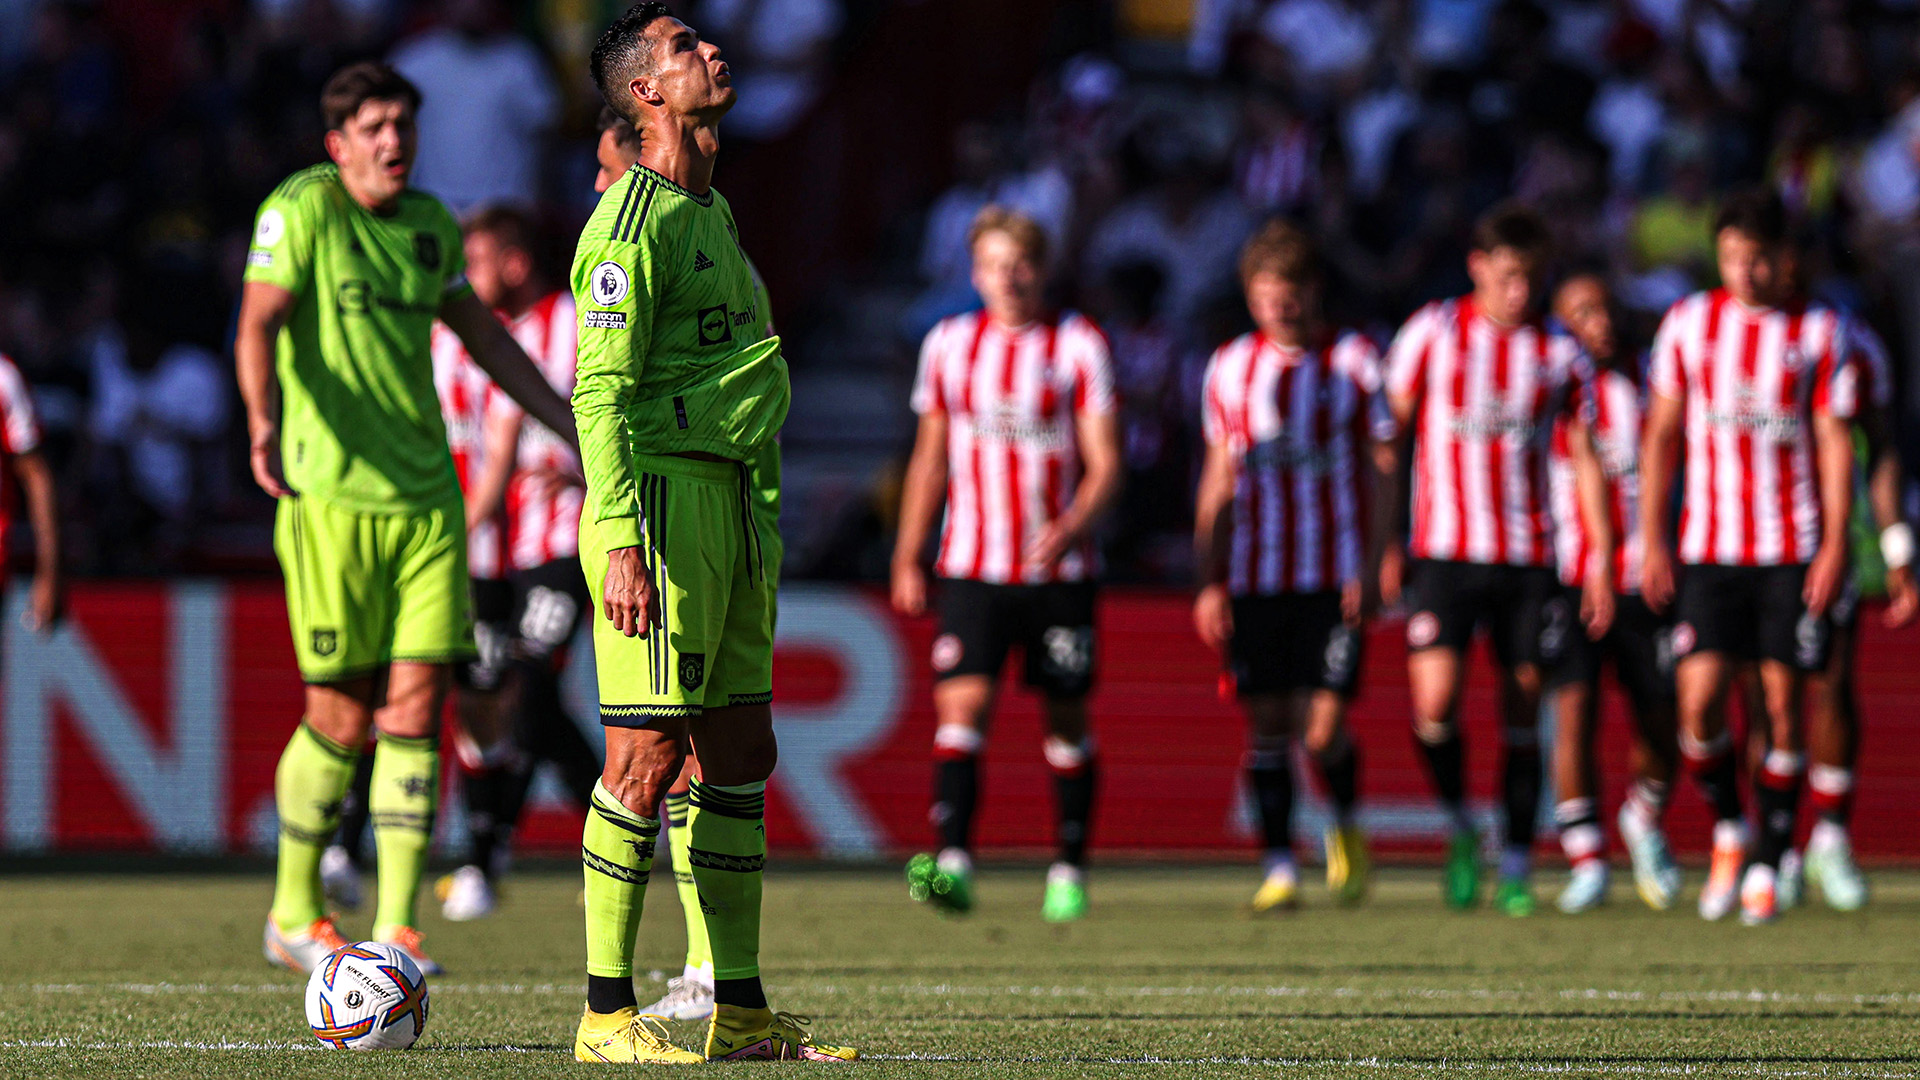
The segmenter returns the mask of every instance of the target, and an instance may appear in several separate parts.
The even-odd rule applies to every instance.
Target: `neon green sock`
[[[405,738],[382,733],[377,740],[368,806],[377,848],[377,897],[373,934],[376,939],[386,938],[402,927],[414,927],[416,899],[424,875],[436,805],[439,757],[436,739]]]
[[[696,780],[691,784],[688,857],[703,907],[716,980],[757,978],[763,874],[766,848],[764,830],[764,782],[730,786],[708,785]]]
[[[669,793],[666,801],[670,836],[670,855],[677,891],[686,925],[687,947],[685,964],[688,969],[703,969],[711,976],[713,960],[706,924],[706,916],[688,856],[691,834],[689,819],[688,792]]]
[[[631,977],[635,944],[660,821],[642,817],[621,804],[602,782],[596,782],[583,834],[582,857],[585,888],[585,912],[588,974],[603,977]]]
[[[318,870],[321,856],[338,827],[341,802],[350,784],[358,755],[356,750],[338,745],[315,732],[303,720],[290,739],[276,768],[275,793],[279,824],[277,873],[271,918],[282,931],[297,933],[327,914]]]

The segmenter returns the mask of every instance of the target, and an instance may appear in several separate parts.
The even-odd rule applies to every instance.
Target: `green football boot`
[[[971,874],[970,869],[956,867],[951,870],[943,869],[932,854],[923,853],[913,856],[906,868],[910,896],[913,900],[930,904],[938,910],[954,914],[963,914],[970,911],[973,905]]]
[[[1479,855],[1480,839],[1476,831],[1465,830],[1454,833],[1450,840],[1444,874],[1444,886],[1446,902],[1449,907],[1459,910],[1471,909],[1478,901],[1478,892],[1482,870]]]

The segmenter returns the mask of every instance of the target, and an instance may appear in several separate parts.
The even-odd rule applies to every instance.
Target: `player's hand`
[[[1341,605],[1343,618],[1348,626],[1356,629],[1360,627],[1367,613],[1368,599],[1362,581],[1354,580],[1345,583],[1342,588]]]
[[[285,482],[278,429],[269,428],[253,435],[250,441],[250,463],[253,476],[258,486],[269,495],[277,499],[291,497],[296,493]]]
[[[1673,600],[1675,592],[1675,583],[1671,552],[1666,543],[1645,543],[1643,557],[1641,587],[1642,596],[1652,610],[1658,613],[1664,612]]]
[[[917,562],[902,562],[894,564],[891,573],[891,604],[897,612],[905,616],[916,617],[924,614],[927,608],[927,585],[925,572]]]
[[[57,626],[64,614],[64,588],[59,574],[41,572],[34,577],[28,604],[21,617],[22,625],[30,631],[43,634],[49,633]]]
[[[1917,588],[1913,569],[1909,566],[1887,570],[1886,578],[1889,603],[1883,615],[1883,623],[1890,628],[1899,628],[1911,623],[1920,611],[1920,588]]]
[[[1217,651],[1224,651],[1233,633],[1233,620],[1230,593],[1225,585],[1216,583],[1204,586],[1197,595],[1193,609],[1193,619],[1196,632],[1203,643]]]
[[[1379,597],[1383,606],[1392,607],[1400,603],[1403,595],[1406,566],[1405,549],[1398,543],[1388,545],[1382,552],[1379,569]]]
[[[626,637],[646,637],[652,627],[660,625],[658,600],[639,548],[635,546],[610,550],[603,595],[603,611],[607,619]]]
[[[1027,547],[1022,557],[1027,565],[1049,570],[1081,539],[1079,530],[1067,524],[1062,520],[1055,520],[1047,525]]]
[[[1810,613],[1816,616],[1825,614],[1837,594],[1846,566],[1846,551],[1841,545],[1829,544],[1821,548],[1810,565],[1804,582],[1802,597]]]
[[[1580,612],[1582,622],[1590,639],[1596,641],[1604,638],[1611,626],[1616,613],[1615,589],[1610,570],[1602,569],[1588,574],[1583,587]]]

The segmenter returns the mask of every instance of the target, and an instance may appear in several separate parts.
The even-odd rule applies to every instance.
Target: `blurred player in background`
[[[615,20],[592,50],[591,71],[607,104],[641,132],[640,160],[605,191],[575,251],[573,284],[582,311],[576,406],[589,492],[581,523],[581,558],[605,619],[595,621],[595,654],[608,756],[583,831],[589,996],[573,1049],[577,1060],[665,1063],[757,1059],[852,1060],[855,1050],[814,1042],[803,1018],[769,1009],[759,974],[765,785],[778,756],[770,709],[774,603],[766,518],[755,506],[757,485],[778,479],[752,467],[784,421],[790,388],[756,275],[742,250],[730,209],[710,184],[719,147],[718,124],[736,100],[731,75],[718,50],[656,3],[642,3]],[[715,1004],[703,1055],[682,1050],[638,1012],[632,979],[635,939],[659,830],[658,809],[682,771],[690,736],[701,762],[688,796],[687,855],[712,954]]]
[[[1424,306],[1399,332],[1388,355],[1386,385],[1401,447],[1410,449],[1413,487],[1411,541],[1403,551],[1396,534],[1382,542],[1381,591],[1388,604],[1407,596],[1409,665],[1415,735],[1452,828],[1444,880],[1445,901],[1458,909],[1475,904],[1480,886],[1479,835],[1466,806],[1465,748],[1458,725],[1466,654],[1477,628],[1487,629],[1500,675],[1505,759],[1502,785],[1506,833],[1495,903],[1506,915],[1525,916],[1534,910],[1529,874],[1542,780],[1538,733],[1543,674],[1575,627],[1548,623],[1558,586],[1553,565],[1544,461],[1553,420],[1567,409],[1578,380],[1579,345],[1566,333],[1550,329],[1534,310],[1550,247],[1546,226],[1532,211],[1510,204],[1490,210],[1475,226],[1468,263],[1472,294]],[[1381,515],[1381,528],[1393,529],[1403,508],[1396,496]]]
[[[1804,861],[1804,877],[1819,888],[1828,906],[1844,911],[1857,910],[1868,900],[1867,882],[1854,859],[1850,833],[1861,722],[1855,686],[1859,608],[1864,591],[1863,568],[1856,562],[1832,610],[1832,650],[1825,669],[1808,674],[1807,728],[1808,760],[1807,782],[1808,804],[1817,816],[1808,838]],[[1900,513],[1901,466],[1893,439],[1893,371],[1884,342],[1864,319],[1850,318],[1846,332],[1856,384],[1858,475],[1863,485],[1855,494],[1857,526],[1877,536],[1889,604],[1882,619],[1892,628],[1908,625],[1920,610],[1913,569],[1913,532]],[[1780,897],[1784,906],[1791,888],[1797,900],[1791,854],[1783,858]]]
[[[5,472],[0,474],[0,552],[5,552],[13,524],[14,497],[9,488],[17,488],[34,538],[35,565],[28,600],[21,617],[24,628],[37,633],[50,633],[63,616],[65,599],[58,521],[58,498],[52,471],[40,449],[41,433],[35,408],[24,378],[9,357],[0,353],[0,459],[4,459]]]
[[[1085,857],[1097,772],[1085,701],[1094,680],[1095,555],[1090,531],[1118,495],[1121,480],[1117,414],[1107,340],[1095,324],[1078,313],[1049,314],[1045,305],[1048,240],[1038,223],[1016,212],[990,205],[978,214],[971,229],[972,279],[985,307],[941,321],[924,340],[911,406],[921,419],[905,481],[891,577],[893,607],[916,617],[928,607],[928,582],[921,560],[937,513],[946,510],[934,572],[940,577],[940,625],[931,656],[935,677],[935,793],[931,817],[943,844],[937,855],[918,854],[908,868],[911,895],[949,911],[972,907],[971,833],[978,791],[978,764],[991,718],[999,676],[1014,646],[1023,654],[1025,683],[1045,697],[1047,732],[1042,750],[1056,781],[1058,856],[1048,873],[1042,913],[1048,921],[1071,921],[1086,915]]]
[[[1553,767],[1558,801],[1554,815],[1573,874],[1557,902],[1562,912],[1577,913],[1596,907],[1606,899],[1610,874],[1599,802],[1601,791],[1596,748],[1602,668],[1608,664],[1629,702],[1634,722],[1632,744],[1634,776],[1616,821],[1630,856],[1639,894],[1654,910],[1666,910],[1677,900],[1682,878],[1661,827],[1677,762],[1669,621],[1651,610],[1639,593],[1638,462],[1644,407],[1640,355],[1620,340],[1609,290],[1599,274],[1584,272],[1569,276],[1556,291],[1553,309],[1593,362],[1578,401],[1585,425],[1564,414],[1556,420],[1550,470],[1554,530],[1565,613],[1548,621],[1554,626],[1572,626],[1565,653],[1552,673],[1557,721]]]
[[[1380,388],[1378,349],[1362,334],[1329,332],[1321,322],[1321,275],[1312,242],[1296,226],[1275,220],[1254,236],[1241,253],[1240,275],[1255,330],[1224,345],[1211,357],[1203,385],[1203,420],[1207,449],[1196,500],[1195,547],[1202,584],[1193,612],[1201,640],[1224,655],[1250,732],[1245,765],[1264,836],[1264,879],[1251,904],[1256,913],[1294,906],[1299,881],[1292,850],[1293,742],[1297,736],[1317,765],[1332,800],[1334,821],[1324,836],[1328,887],[1337,903],[1352,904],[1364,897],[1370,869],[1366,840],[1357,823],[1359,756],[1346,724],[1347,705],[1357,690],[1361,660],[1366,501],[1371,485],[1361,479],[1374,465],[1371,421]]]
[[[1649,379],[1652,392],[1641,459],[1645,482],[1642,505],[1643,594],[1658,611],[1673,606],[1680,749],[1716,816],[1712,867],[1698,906],[1703,919],[1722,919],[1738,902],[1745,923],[1766,923],[1777,915],[1777,871],[1792,836],[1802,774],[1801,698],[1805,674],[1826,667],[1830,643],[1829,614],[1845,583],[1853,466],[1850,424],[1855,407],[1845,320],[1838,312],[1797,295],[1791,269],[1785,209],[1771,190],[1751,189],[1728,198],[1715,221],[1715,243],[1723,287],[1689,296],[1667,312],[1656,338]],[[1759,833],[1750,855],[1725,711],[1730,686],[1742,662],[1758,662],[1771,745],[1756,779]],[[1684,465],[1685,484],[1678,544],[1678,582],[1667,522],[1675,479]]]
[[[578,524],[584,484],[573,448],[495,389],[478,418],[483,423],[480,481],[468,489],[468,523],[499,521],[500,551],[503,597],[478,622],[483,668],[499,691],[486,732],[466,727],[474,745],[462,748],[470,845],[468,862],[437,884],[444,917],[457,922],[482,917],[495,909],[495,885],[505,866],[535,767],[543,761],[555,764],[564,784],[584,810],[602,764],[561,703],[559,679],[589,599],[578,561]],[[496,313],[560,395],[571,395],[575,374],[576,312],[570,293],[547,288],[538,270],[542,245],[535,221],[517,209],[498,207],[480,211],[466,226],[467,275],[477,297]],[[475,370],[462,351],[459,367]],[[480,559],[469,556],[477,580]],[[481,535],[470,531],[470,547]]]
[[[428,971],[439,969],[422,951],[413,913],[429,844],[438,774],[437,730],[453,664],[474,657],[461,495],[433,385],[429,335],[436,315],[459,335],[476,361],[511,395],[571,435],[568,409],[466,284],[459,228],[438,200],[409,188],[419,91],[389,67],[368,61],[337,71],[321,92],[329,162],[283,181],[260,209],[248,260],[235,346],[237,374],[248,416],[253,478],[279,502],[276,545],[285,572],[294,645],[306,687],[306,714],[278,765],[279,862],[273,906],[264,931],[264,952],[275,963],[305,972],[343,941],[325,910],[318,870],[360,747],[377,728],[370,806],[378,848],[379,884],[373,937],[402,947]]]

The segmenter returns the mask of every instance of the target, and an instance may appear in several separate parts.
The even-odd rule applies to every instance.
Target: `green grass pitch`
[[[897,873],[776,869],[769,874],[763,956],[774,1005],[812,1016],[821,1035],[855,1044],[875,1060],[848,1068],[852,1076],[950,1078],[1248,1076],[1920,1076],[1920,874],[1881,872],[1869,910],[1845,916],[1810,906],[1765,929],[1703,924],[1689,910],[1650,913],[1618,882],[1613,907],[1574,919],[1546,910],[1529,920],[1441,911],[1435,871],[1393,871],[1361,911],[1330,910],[1318,889],[1295,914],[1255,921],[1238,913],[1254,882],[1250,868],[1101,870],[1093,878],[1094,915],[1082,924],[1054,928],[1039,921],[1040,870],[991,870],[982,875],[978,913],[948,921],[911,905]],[[264,965],[257,946],[270,886],[266,875],[14,875],[0,885],[0,1077],[533,1078],[582,1074],[568,1054],[583,991],[576,875],[545,871],[515,878],[495,918],[458,927],[427,915],[428,943],[452,973],[432,982],[432,1019],[420,1046],[402,1054],[323,1051],[304,1030],[299,979]],[[677,972],[683,936],[671,888],[654,889],[642,934],[640,971]],[[833,1068],[793,1064],[693,1067],[696,1072]],[[693,1044],[704,1029],[680,1024],[675,1034]],[[366,914],[345,920],[348,934],[367,931]]]

